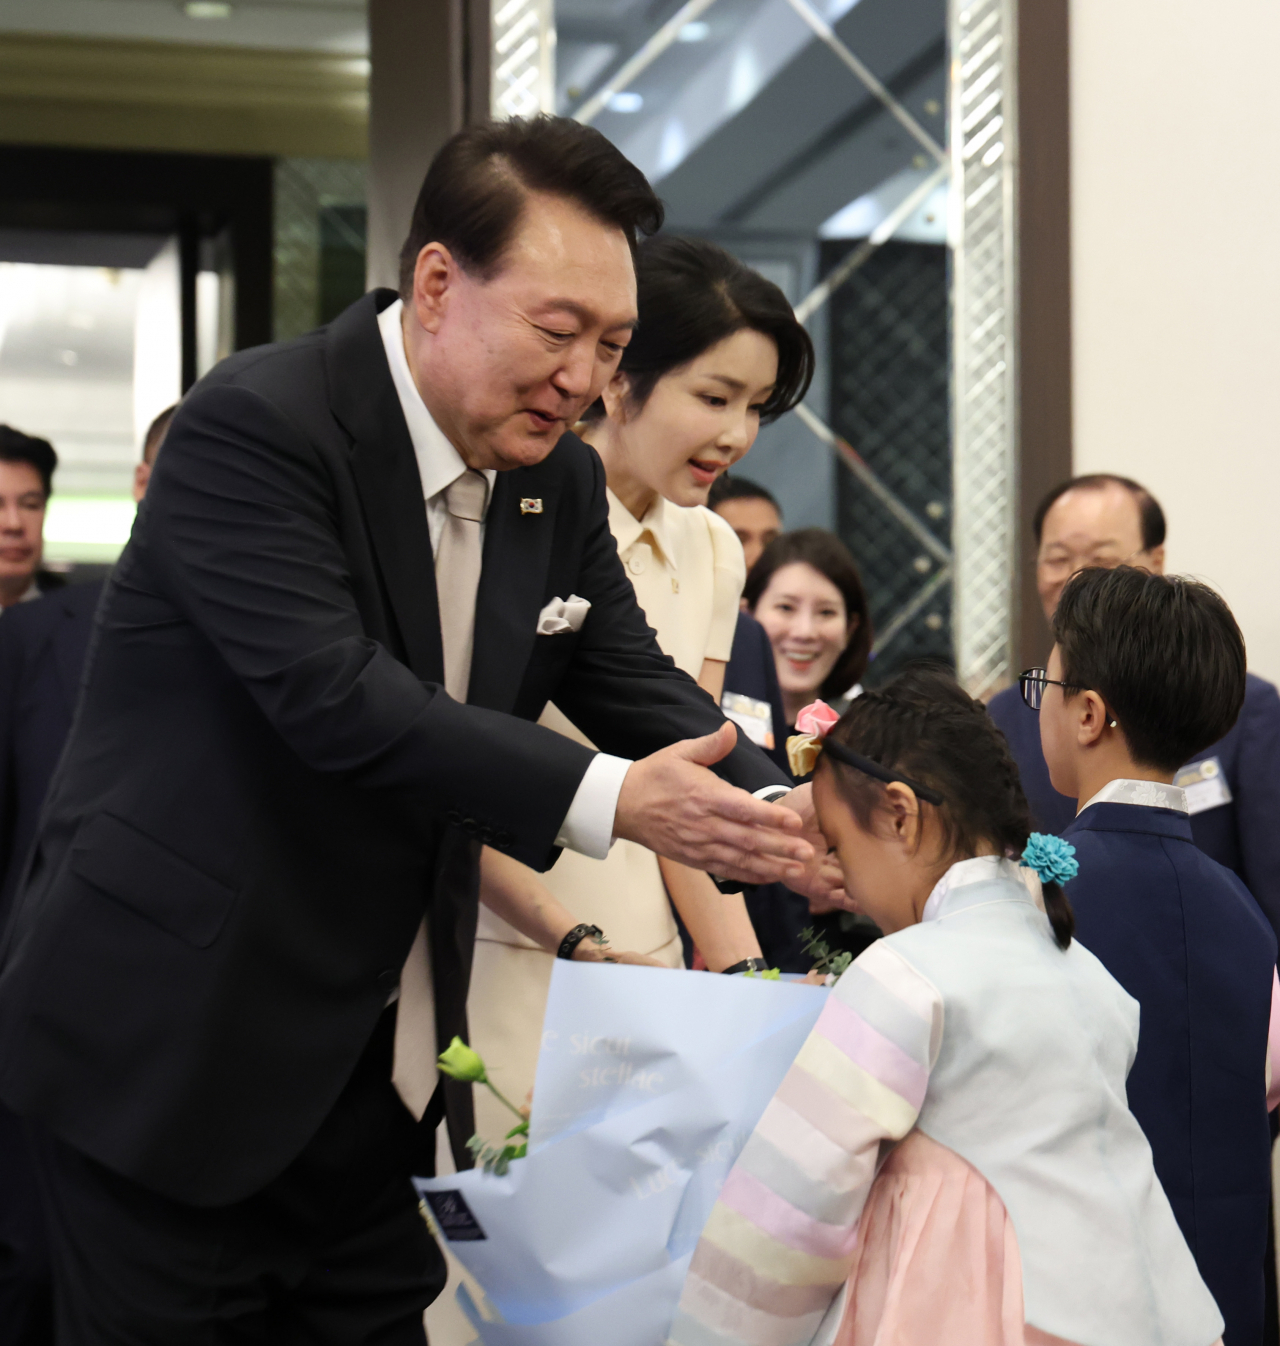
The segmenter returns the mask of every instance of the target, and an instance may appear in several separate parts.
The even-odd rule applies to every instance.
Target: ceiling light
[[[705,40],[710,32],[710,25],[707,21],[696,20],[686,24],[679,30],[678,40],[682,42],[699,42]]]
[[[183,9],[187,17],[196,20],[223,20],[229,18],[232,13],[232,5],[224,0],[186,0]]]
[[[637,92],[631,91],[613,93],[608,100],[608,107],[613,111],[621,113],[634,113],[640,111],[643,106],[643,96]]]

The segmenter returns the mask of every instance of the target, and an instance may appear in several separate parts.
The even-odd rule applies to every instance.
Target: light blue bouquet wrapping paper
[[[557,961],[552,977],[534,1093],[529,1154],[501,1177],[475,1171],[417,1182],[458,1258],[484,1290],[488,1303],[481,1309],[461,1287],[458,1300],[485,1346],[656,1346],[665,1339],[692,1252],[729,1169],[810,1031],[828,992],[805,984],[651,968]]]

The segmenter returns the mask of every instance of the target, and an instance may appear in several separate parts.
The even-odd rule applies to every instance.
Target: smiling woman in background
[[[640,245],[637,260],[639,326],[622,356],[618,372],[587,416],[583,436],[599,453],[606,471],[610,524],[623,566],[661,646],[719,704],[745,573],[742,549],[730,526],[705,507],[711,484],[749,451],[763,423],[785,413],[803,397],[814,369],[812,346],[781,290],[710,242],[659,236]],[[519,1099],[533,1083],[553,957],[618,957],[676,967],[684,960],[668,893],[711,971],[733,968],[762,953],[741,897],[720,894],[707,875],[667,861],[638,845],[620,839],[602,862],[566,851],[541,878],[498,852],[484,851],[482,902],[468,1012],[473,1042],[498,1088]],[[478,1132],[493,1139],[507,1123],[481,1094],[475,1098]],[[540,721],[583,742],[581,734],[551,705]]]
[[[788,727],[794,726],[797,713],[819,696],[842,713],[867,667],[874,632],[862,583],[854,558],[836,536],[821,528],[810,528],[783,535],[770,544],[750,573],[743,593],[747,608],[767,632],[773,648]]]

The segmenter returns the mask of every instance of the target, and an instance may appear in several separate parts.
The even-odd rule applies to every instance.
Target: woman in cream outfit
[[[792,408],[805,394],[813,367],[812,346],[780,289],[708,242],[661,237],[642,243],[637,260],[639,327],[622,357],[619,372],[589,414],[584,436],[599,452],[606,470],[611,526],[622,561],[663,650],[719,703],[745,576],[742,548],[728,525],[704,506],[712,482],[748,451],[762,423]],[[532,1088],[554,955],[566,933],[580,922],[605,930],[607,944],[582,939],[573,956],[682,966],[681,944],[670,906],[673,901],[709,968],[716,972],[761,953],[741,897],[721,895],[707,875],[680,866],[628,841],[617,841],[603,862],[566,851],[543,877],[493,851],[484,852],[481,911],[468,1011],[472,1041],[500,1090],[518,1101]],[[475,1095],[477,1132],[493,1143],[509,1130],[510,1118],[484,1089]],[[587,742],[554,706],[547,706],[542,723]]]

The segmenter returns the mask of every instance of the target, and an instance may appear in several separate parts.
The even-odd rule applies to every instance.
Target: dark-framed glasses
[[[1037,712],[1041,709],[1045,688],[1049,685],[1061,686],[1066,692],[1079,690],[1071,684],[1049,678],[1046,669],[1042,667],[1034,667],[1023,672],[1018,679],[1022,696],[1027,706]]]

